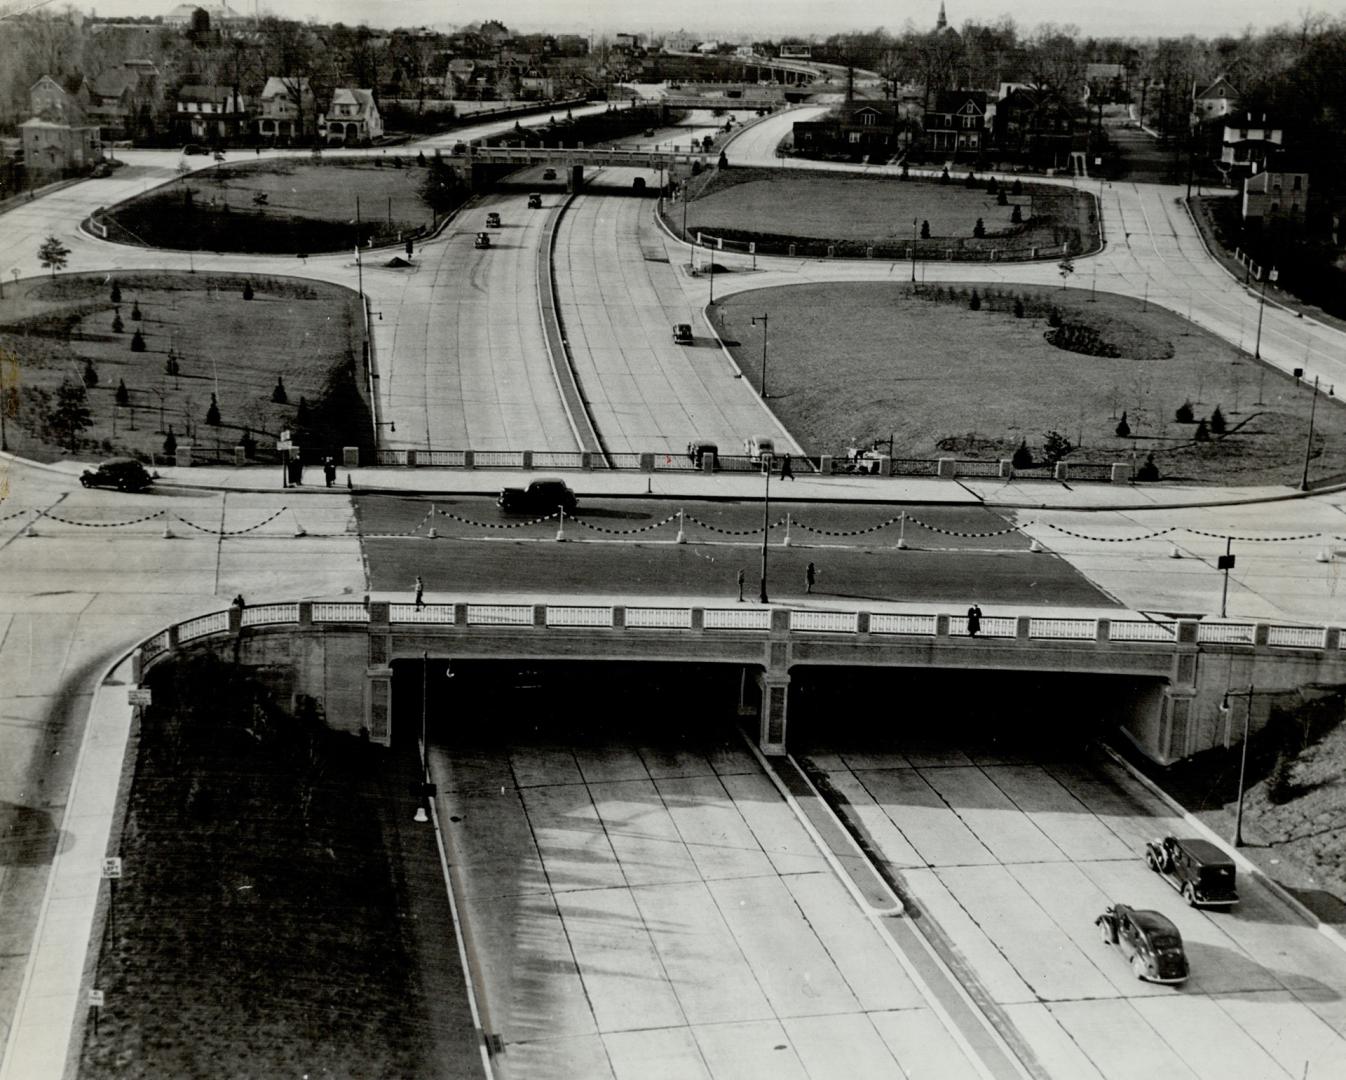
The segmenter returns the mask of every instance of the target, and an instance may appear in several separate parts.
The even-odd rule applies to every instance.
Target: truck
[[[1209,841],[1197,838],[1180,838],[1169,835],[1146,842],[1146,864],[1177,890],[1191,907],[1228,906],[1239,901],[1235,884],[1235,867],[1232,857]]]
[[[574,514],[578,504],[576,497],[562,479],[552,477],[533,480],[526,488],[514,487],[503,488],[497,500],[497,505],[507,513],[550,515],[561,509],[567,514]]]

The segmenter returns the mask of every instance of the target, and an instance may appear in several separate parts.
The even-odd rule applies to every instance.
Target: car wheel
[[[1153,850],[1149,849],[1146,853],[1146,862],[1148,867],[1155,872],[1159,872],[1159,861]]]
[[[1100,920],[1099,923],[1101,939],[1105,944],[1111,945],[1115,943],[1115,939],[1112,929],[1107,920]]]
[[[88,488],[91,486],[89,479],[85,476],[81,476],[80,482],[83,487]]]
[[[1145,960],[1138,954],[1134,954],[1131,960],[1131,966],[1134,973],[1137,978],[1143,980],[1146,978],[1147,973]]]
[[[1184,884],[1182,891],[1182,895],[1184,899],[1191,907],[1197,907],[1197,900],[1195,896],[1194,886],[1189,882]]]

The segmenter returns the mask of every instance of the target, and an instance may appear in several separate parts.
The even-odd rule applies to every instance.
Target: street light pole
[[[1300,486],[1301,491],[1308,491],[1308,474],[1311,454],[1313,430],[1319,382],[1319,377],[1315,375],[1313,395],[1311,402],[1311,407],[1303,470]]]
[[[357,263],[357,290],[362,304],[364,299],[363,290],[361,245],[360,238],[361,224],[359,195],[355,196],[356,222],[355,251]]]
[[[1245,788],[1246,768],[1250,730],[1251,705],[1254,693],[1254,687],[1250,684],[1248,689],[1245,693],[1246,699],[1244,726],[1239,776],[1236,820],[1233,844],[1236,848],[1244,845],[1241,829],[1242,823]]]
[[[771,455],[764,453],[763,458],[765,483],[764,496],[763,527],[759,597],[759,601],[763,604],[769,603],[767,588],[769,526],[769,495],[772,466]]]
[[[916,256],[917,234],[917,228],[918,220],[913,217],[913,238],[911,250],[912,254],[911,265],[911,283],[916,284]]]
[[[762,357],[760,383],[760,391],[763,401],[768,397],[766,388],[767,350],[768,313],[763,315],[751,317],[751,324],[755,327],[760,320],[763,328]]]
[[[1262,277],[1258,321],[1256,335],[1254,357],[1260,360],[1260,342],[1265,306],[1265,294],[1268,280],[1275,281],[1279,272],[1273,267],[1267,274]]]

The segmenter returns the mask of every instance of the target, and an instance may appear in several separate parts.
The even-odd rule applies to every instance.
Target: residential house
[[[973,156],[984,150],[987,135],[986,122],[987,107],[986,94],[981,91],[937,91],[933,106],[927,109],[923,118],[927,151],[935,155],[960,156]]]
[[[1307,167],[1291,161],[1283,154],[1274,154],[1263,169],[1248,177],[1244,184],[1242,203],[1242,216],[1245,224],[1266,227],[1274,223],[1303,225],[1309,191],[1309,176]]]
[[[258,134],[262,139],[282,144],[308,141],[317,130],[317,114],[316,97],[307,77],[292,77],[270,76],[267,80],[259,100],[257,119]]]
[[[199,9],[204,10],[209,19],[210,28],[245,25],[251,21],[249,17],[236,11],[223,2],[216,3],[204,2],[197,4],[179,4],[163,17],[163,25],[177,29],[191,28],[194,12]]]
[[[25,165],[29,177],[35,180],[53,179],[88,168],[103,157],[99,126],[89,123],[85,110],[89,97],[87,88],[82,80],[72,86],[65,85],[48,75],[44,75],[30,89],[30,109],[33,115],[19,126]]]
[[[617,49],[622,49],[633,51],[641,47],[643,35],[627,33],[616,33],[613,37],[612,46]]]
[[[857,160],[863,158],[883,160],[897,152],[898,111],[891,103],[865,102],[845,105],[815,121],[794,123],[793,128],[794,149],[805,153],[844,154]]]
[[[1126,65],[1113,63],[1086,63],[1085,71],[1086,97],[1091,106],[1100,103],[1124,101],[1128,99],[1129,91],[1129,74]]]
[[[230,86],[185,84],[177,93],[173,123],[176,135],[181,141],[216,143],[240,134],[250,127],[246,98],[235,94]]]
[[[996,106],[994,135],[997,147],[1004,153],[1021,157],[1024,161],[1043,168],[1062,168],[1070,165],[1072,152],[1087,150],[1087,133],[1079,107],[1059,94],[1038,88],[1019,86],[1009,92]]]
[[[163,95],[159,71],[153,62],[148,60],[128,60],[121,65],[103,72],[88,82],[89,102],[86,110],[88,121],[99,124],[103,140],[130,139],[153,141],[165,119]]]
[[[1226,176],[1245,177],[1257,172],[1272,154],[1281,148],[1283,141],[1283,130],[1274,123],[1268,122],[1266,114],[1262,114],[1259,119],[1248,113],[1229,116],[1224,122],[1219,167]]]
[[[1192,122],[1194,126],[1203,124],[1229,116],[1238,108],[1239,95],[1226,76],[1222,75],[1204,90],[1193,94]]]
[[[366,144],[382,136],[384,125],[371,89],[343,88],[334,90],[329,110],[319,120],[319,133],[327,144],[348,145]]]

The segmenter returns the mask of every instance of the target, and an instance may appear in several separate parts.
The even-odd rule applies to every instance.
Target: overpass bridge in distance
[[[1166,764],[1205,749],[1240,741],[1245,720],[1253,731],[1264,724],[1277,693],[1297,697],[1301,688],[1346,683],[1346,634],[1338,627],[1147,617],[1119,608],[1115,617],[1046,617],[1029,613],[982,617],[979,635],[969,635],[964,617],[944,612],[904,613],[761,606],[707,606],[593,603],[580,596],[563,604],[463,602],[422,605],[385,601],[268,603],[212,613],[167,628],[142,644],[135,653],[134,680],[140,684],[154,666],[190,648],[218,651],[248,666],[287,670],[292,691],[321,701],[329,726],[387,745],[392,741],[394,663],[433,660],[731,664],[754,676],[759,745],[768,754],[786,753],[792,670],[826,667],[996,671],[1100,677],[1100,693],[1078,703],[1082,723],[1098,719],[1118,724],[1149,757]],[[1227,706],[1230,690],[1256,685],[1235,712]]]

